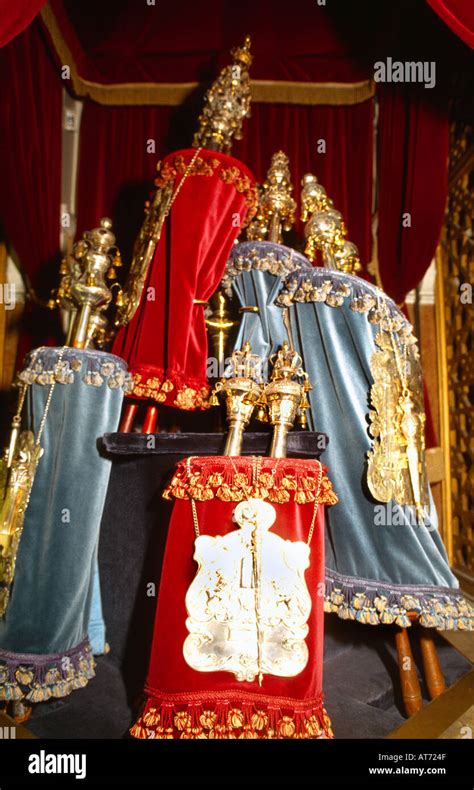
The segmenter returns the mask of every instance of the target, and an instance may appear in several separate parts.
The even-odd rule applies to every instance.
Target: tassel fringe
[[[474,607],[460,593],[421,589],[410,592],[402,590],[389,590],[375,584],[360,591],[362,584],[346,582],[331,578],[326,578],[325,600],[324,607],[325,612],[337,614],[342,620],[353,620],[369,625],[392,624],[407,628],[415,620],[425,627],[440,630],[459,630],[470,631],[474,630]]]
[[[52,698],[59,698],[67,696],[74,690],[84,687],[95,674],[94,668],[95,664],[89,642],[86,640],[73,649],[60,654],[41,655],[8,653],[0,650],[0,700],[7,701],[26,700],[32,703],[43,702]]]
[[[331,722],[322,702],[308,701],[308,709],[300,710],[283,707],[272,702],[271,698],[255,701],[237,700],[234,693],[230,699],[191,701],[186,704],[169,702],[152,696],[148,698],[140,715],[130,730],[132,736],[139,739],[330,739],[334,737],[331,726]],[[305,705],[302,700],[298,705]]]
[[[221,456],[215,457],[197,457],[180,462],[170,483],[163,493],[164,499],[193,499],[199,501],[207,501],[215,498],[228,502],[239,502],[254,497],[277,503],[295,502],[299,504],[311,503],[318,499],[318,504],[331,505],[338,503],[338,498],[327,475],[327,470],[324,466],[318,495],[319,474],[320,466],[318,461],[311,460],[285,459],[279,462],[271,458],[262,458],[260,473],[254,483],[251,458],[226,458]]]

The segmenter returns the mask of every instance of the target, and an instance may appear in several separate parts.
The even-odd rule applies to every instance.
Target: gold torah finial
[[[262,208],[263,187],[259,184],[257,188],[258,192],[258,200],[256,213],[253,219],[248,226],[246,234],[248,240],[257,241],[262,241],[266,239],[269,231],[269,223],[268,218]]]
[[[262,358],[258,355],[252,353],[250,344],[247,340],[243,345],[241,350],[234,351],[231,358],[228,375],[216,383],[210,401],[211,405],[218,405],[217,393],[221,392],[225,395],[227,416],[229,430],[223,455],[229,456],[238,456],[241,452],[244,431],[250,420],[255,406],[259,402],[262,392]]]
[[[217,79],[206,93],[204,106],[199,119],[199,128],[194,137],[193,146],[226,152],[230,150],[233,138],[242,139],[242,127],[243,119],[250,117],[250,83],[249,70],[252,60],[250,51],[251,39],[247,36],[242,46],[234,48],[231,52],[233,63],[224,68]]]
[[[274,364],[270,382],[265,386],[263,399],[270,421],[274,428],[270,453],[271,457],[286,457],[286,439],[288,431],[292,429],[296,418],[298,417],[301,427],[305,428],[307,423],[305,411],[310,407],[306,395],[311,388],[308,377],[302,366],[302,359],[290,346],[289,341],[284,341],[280,350],[269,359]]]
[[[345,239],[347,233],[342,216],[334,207],[333,201],[329,199],[324,188],[313,174],[306,174],[302,180],[301,203],[301,219],[306,223],[304,232],[306,241],[305,254],[313,260],[318,249],[321,253],[325,267],[336,269],[351,274],[360,271],[361,267],[358,250],[355,244]]]
[[[106,313],[113,300],[112,288],[118,287],[117,281],[110,286],[106,281],[116,280],[116,269],[122,266],[121,256],[116,244],[115,236],[112,230],[112,221],[105,217],[100,220],[99,227],[84,232],[81,239],[74,244],[72,252],[63,259],[60,270],[61,278],[60,285],[52,294],[49,305],[52,309],[57,306],[69,313],[69,323],[66,344],[78,348],[103,347],[110,338]]]
[[[260,212],[263,222],[268,226],[268,239],[273,242],[282,243],[282,230],[290,231],[295,221],[296,203],[292,196],[293,189],[289,167],[289,159],[282,150],[272,156],[271,164],[264,183],[260,201]]]

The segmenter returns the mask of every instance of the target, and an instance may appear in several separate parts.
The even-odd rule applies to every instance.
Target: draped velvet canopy
[[[472,48],[474,47],[474,4],[469,0],[426,0],[431,7],[449,27],[453,32]]]
[[[0,48],[6,44],[28,27],[34,18],[45,4],[46,0],[15,0],[15,3],[10,0],[0,0]]]
[[[379,96],[379,126],[377,163],[379,227],[379,271],[386,290],[399,301],[422,278],[438,241],[446,195],[447,118],[450,76],[462,67],[460,49],[466,49],[426,3],[375,4],[367,2],[321,6],[311,0],[300,0],[297,13],[290,13],[284,0],[239,3],[239,14],[229,0],[210,0],[204,16],[199,4],[186,0],[177,7],[169,3],[134,3],[130,1],[52,0],[41,9],[41,16],[27,26],[41,6],[40,0],[18,3],[0,1],[0,43],[10,42],[0,51],[0,146],[3,152],[0,220],[24,270],[43,299],[57,280],[61,176],[61,96],[63,88],[86,100],[82,120],[78,192],[78,233],[95,226],[102,215],[113,215],[125,260],[130,259],[131,246],[141,224],[141,210],[152,181],[157,158],[191,143],[204,89],[228,60],[228,51],[248,33],[252,34],[252,117],[244,126],[244,138],[232,150],[262,181],[274,150],[282,148],[289,157],[295,187],[306,170],[316,173],[346,220],[350,237],[359,247],[364,265],[372,259],[371,223],[373,183],[374,95]],[[411,84],[385,86],[372,81],[375,60],[388,55],[405,59],[437,59],[437,84],[433,90],[415,89]],[[459,0],[432,0],[431,5],[465,40],[470,26],[469,4]],[[401,217],[408,212],[413,218],[409,230],[401,226]],[[63,65],[70,67],[70,79],[63,79]]]

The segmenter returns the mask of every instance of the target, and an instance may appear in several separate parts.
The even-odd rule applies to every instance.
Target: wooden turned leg
[[[138,409],[138,404],[134,403],[128,403],[125,407],[121,422],[119,428],[119,432],[123,432],[125,433],[132,432],[134,423]]]
[[[406,714],[409,718],[419,711],[423,705],[421,689],[414,662],[409,639],[407,628],[401,628],[396,631],[395,638],[398,659],[402,693]]]
[[[150,406],[147,410],[145,419],[142,428],[142,433],[149,434],[155,433],[156,426],[158,413],[158,410],[156,406]]]
[[[433,699],[442,694],[446,689],[445,681],[439,661],[435,643],[430,633],[426,628],[420,634],[420,645],[426,682],[430,698]]]
[[[33,709],[31,704],[26,703],[21,700],[17,700],[12,702],[11,716],[15,720],[17,724],[21,724],[27,721],[29,718]]]

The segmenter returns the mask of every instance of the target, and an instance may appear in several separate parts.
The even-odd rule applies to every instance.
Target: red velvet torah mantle
[[[207,344],[203,303],[217,290],[232,245],[242,228],[254,214],[256,205],[255,179],[246,166],[228,155],[203,149],[179,189],[188,164],[196,153],[196,149],[186,149],[167,156],[163,161],[155,183],[158,187],[174,180],[173,193],[179,190],[164,225],[149,270],[138,309],[129,324],[119,330],[112,351],[127,361],[135,383],[132,398],[150,399],[164,405],[187,410],[206,408],[209,392],[206,374]]]
[[[136,738],[223,738],[333,738],[330,720],[324,707],[322,688],[324,575],[324,506],[336,503],[337,499],[324,468],[317,461],[259,458],[260,472],[255,476],[255,458],[200,457],[180,462],[164,496],[175,499],[168,535],[159,591],[150,664],[145,689],[146,702],[130,732]],[[184,658],[183,645],[187,636],[185,595],[198,570],[193,558],[195,534],[191,499],[195,501],[200,535],[225,536],[237,528],[231,518],[237,503],[252,497],[272,502],[277,515],[271,531],[285,540],[306,542],[316,508],[308,568],[305,573],[305,580],[311,596],[311,610],[308,621],[309,630],[306,640],[309,656],[306,666],[295,677],[279,677],[264,673],[262,683],[237,680],[232,671],[199,671],[192,668]]]

